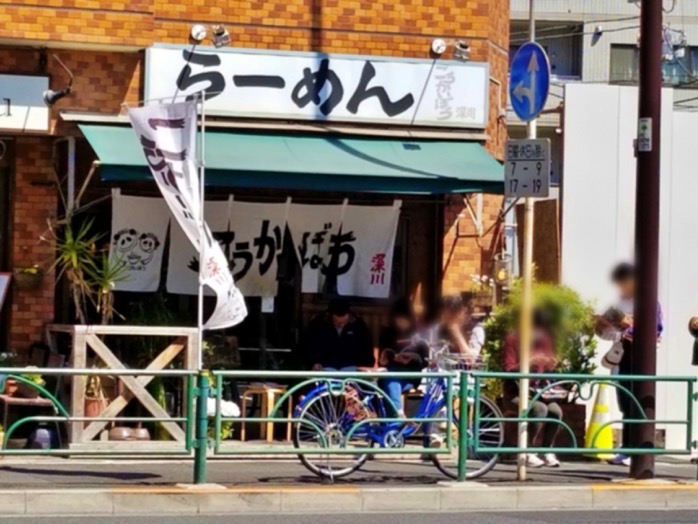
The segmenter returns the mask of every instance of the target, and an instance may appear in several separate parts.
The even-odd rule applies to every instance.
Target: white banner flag
[[[115,291],[146,292],[158,291],[165,241],[170,215],[169,209],[163,200],[143,197],[123,196],[117,188],[112,193],[112,229],[109,255],[111,262],[123,266],[124,270],[123,280],[115,283]]]
[[[378,298],[388,298],[390,294],[392,265],[396,233],[399,219],[401,202],[397,200],[392,207],[384,206],[357,206],[349,205],[345,211],[341,229],[342,235],[349,235],[356,239],[353,251],[347,257],[352,256],[347,270],[337,275],[337,290],[339,295]]]
[[[170,231],[169,260],[166,287],[168,292],[175,294],[198,295],[199,269],[199,257],[195,249],[188,241],[181,227],[173,221]],[[229,231],[229,219],[230,201],[225,201],[206,202],[204,209],[205,219],[214,236],[220,242],[225,240]],[[206,288],[206,293],[209,297],[214,294],[212,290]],[[224,243],[222,246],[225,253],[226,247]]]
[[[201,255],[203,283],[213,289],[217,297],[216,308],[204,327],[208,329],[220,329],[236,325],[244,319],[247,313],[243,297],[235,285],[224,254],[219,244],[215,243],[208,226],[201,224],[199,181],[196,166],[196,134],[197,122],[196,103],[192,101],[184,103],[153,105],[129,109],[129,116],[153,175],[173,215],[192,244]]]
[[[343,243],[338,235],[345,205],[316,205],[292,204],[288,216],[288,226],[297,256],[302,269],[302,293],[322,293],[331,258],[335,260],[340,257]]]

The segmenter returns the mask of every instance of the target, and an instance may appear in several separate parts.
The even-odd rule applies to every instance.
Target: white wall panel
[[[566,89],[565,118],[565,172],[563,216],[562,261],[563,281],[576,289],[586,298],[595,300],[600,312],[613,302],[616,294],[608,281],[608,273],[616,262],[631,259],[634,241],[636,163],[632,147],[637,125],[637,88],[616,86],[569,84]],[[686,329],[688,318],[698,312],[698,244],[694,241],[698,224],[698,150],[695,138],[698,134],[698,114],[673,112],[673,91],[664,90],[662,104],[662,169],[660,255],[660,299],[666,316],[666,331],[658,350],[658,374],[682,375],[695,373],[689,366],[691,341]],[[675,387],[660,386],[658,390],[658,416],[667,420],[684,417],[686,406],[684,394]],[[686,434],[682,428],[668,427],[666,431],[669,445],[680,446]],[[600,356],[607,348],[608,344],[600,344]]]

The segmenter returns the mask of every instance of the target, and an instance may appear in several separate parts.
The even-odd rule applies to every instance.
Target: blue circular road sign
[[[548,57],[544,49],[538,43],[530,42],[523,45],[516,53],[511,64],[510,83],[510,98],[513,109],[520,119],[527,122],[537,117],[544,108],[549,93],[550,81],[550,65]]]

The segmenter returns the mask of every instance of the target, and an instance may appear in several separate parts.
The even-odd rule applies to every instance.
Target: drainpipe
[[[76,160],[76,142],[74,137],[68,137],[67,140],[68,147],[67,162],[67,188],[66,215],[71,216],[75,208],[75,182]]]

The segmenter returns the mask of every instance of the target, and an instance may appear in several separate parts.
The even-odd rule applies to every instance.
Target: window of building
[[[698,47],[687,47],[675,53],[675,60],[664,60],[662,65],[663,81],[665,85],[675,87],[698,88]],[[633,84],[638,82],[639,76],[639,48],[635,45],[611,45],[610,78],[610,83],[626,83]]]

